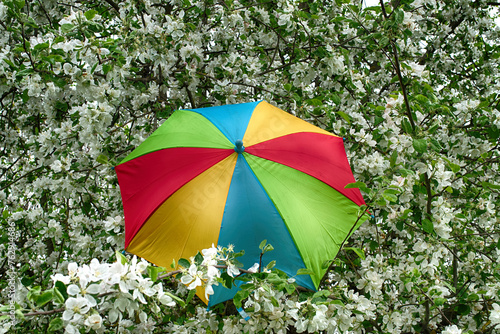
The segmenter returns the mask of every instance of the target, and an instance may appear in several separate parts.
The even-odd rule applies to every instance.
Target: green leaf
[[[49,322],[48,332],[53,332],[58,331],[63,329],[64,325],[63,320],[59,317],[52,319],[50,323]]]
[[[95,17],[98,12],[96,10],[92,9],[87,11],[84,13],[84,15],[86,18],[86,19],[90,21],[91,20]]]
[[[61,30],[63,33],[67,33],[73,30],[76,27],[72,24],[66,23],[61,25]]]
[[[292,84],[288,83],[284,85],[284,89],[289,92],[292,90],[293,86]]]
[[[165,292],[165,294],[169,296],[175,301],[182,307],[185,307],[186,303],[180,298],[178,296],[174,295],[173,294],[169,292]]]
[[[440,125],[436,123],[437,124],[435,124],[427,131],[431,134],[433,134],[437,131],[436,130],[440,128]]]
[[[300,268],[299,270],[298,268],[296,275],[315,275],[315,274],[311,269],[305,268]]]
[[[66,300],[68,298],[67,289],[63,282],[59,281],[58,280],[55,284],[54,290],[55,289],[57,289],[60,294],[62,295],[64,300]]]
[[[398,198],[396,195],[391,193],[386,190],[382,195],[383,198],[390,202],[395,203],[397,202]]]
[[[52,289],[51,290],[54,296],[54,301],[59,304],[63,304],[65,301],[65,299],[63,295],[57,287],[55,287]]]
[[[471,311],[471,309],[469,305],[465,304],[459,304],[457,307],[457,313],[460,315],[468,315]]]
[[[54,296],[51,290],[48,290],[43,293],[36,299],[36,303],[38,307],[41,307],[46,304],[52,300]]]
[[[21,10],[25,5],[25,0],[15,0],[14,2],[18,9]]]
[[[36,50],[41,50],[49,48],[49,43],[47,42],[43,43],[40,43],[36,45],[35,45],[33,49]]]
[[[96,161],[101,164],[108,164],[109,161],[107,156],[106,156],[102,154],[97,157]]]
[[[395,188],[388,188],[384,190],[385,193],[392,194],[399,194],[400,192],[400,190]]]
[[[423,95],[419,94],[416,96],[416,100],[422,104],[428,104],[429,101],[427,97]]]
[[[395,149],[391,155],[390,160],[390,166],[391,168],[395,167],[398,155],[397,149],[396,151]]]
[[[489,188],[498,190],[500,189],[500,185],[495,184],[485,181],[484,182],[483,180],[482,185],[485,188]]]
[[[324,269],[328,269],[333,261],[334,260],[327,260],[322,263],[322,267],[320,268]]]
[[[270,262],[269,262],[266,267],[266,269],[270,270],[271,269],[276,265],[276,261],[274,260]]]
[[[53,45],[64,41],[66,39],[62,36],[59,36],[55,38],[52,43],[53,43]]]
[[[436,306],[440,306],[443,305],[446,301],[446,299],[444,298],[438,297],[440,298],[436,298],[434,301],[434,303]]]
[[[107,74],[113,67],[113,65],[108,63],[106,63],[102,65],[102,70],[103,74]]]
[[[471,301],[474,302],[479,300],[479,296],[476,294],[471,294],[467,297],[467,301]]]
[[[331,304],[338,305],[342,306],[346,306],[345,305],[341,300],[332,300],[328,303]]]
[[[117,261],[118,263],[119,261],[122,265],[128,263],[128,260],[125,255],[120,252],[117,250],[115,253]]]
[[[233,298],[233,302],[237,309],[242,307],[242,301],[247,298],[250,294],[250,292],[252,291],[243,289],[239,291],[238,291]]]
[[[402,126],[405,133],[409,134],[413,133],[413,129],[410,123],[406,117],[405,117],[403,118],[402,119]]]
[[[430,234],[431,233],[434,231],[433,224],[429,219],[424,219],[422,222],[422,229],[426,232]]]
[[[306,103],[313,106],[320,106],[322,105],[322,101],[320,99],[314,98],[312,99],[310,99],[306,100]]]
[[[449,163],[449,166],[453,173],[457,173],[460,169],[460,166],[456,164],[452,163]]]
[[[51,79],[56,86],[60,88],[64,88],[65,87],[67,83],[65,79],[54,76]]]
[[[358,188],[362,191],[368,194],[369,190],[364,182],[358,181],[357,182],[351,183],[348,184],[343,187],[346,189],[354,188]]]
[[[274,247],[272,245],[268,244],[266,245],[265,246],[263,250],[264,253],[266,253],[266,252],[274,250]]]
[[[203,256],[199,251],[195,256],[194,260],[197,265],[201,265],[201,262],[202,264],[204,258],[203,257]]]
[[[152,266],[148,266],[147,269],[148,275],[153,282],[156,282],[158,277],[158,273],[162,271],[163,268]]]
[[[41,293],[41,287],[39,286],[35,286],[30,289],[27,295],[27,297],[29,300],[36,301],[36,300]]]
[[[93,74],[95,70],[99,63],[97,61],[92,67],[90,73]]]
[[[353,247],[344,247],[343,249],[347,251],[348,250],[350,250],[357,254],[362,260],[365,260],[365,254],[363,250],[359,248]]]
[[[437,152],[440,152],[442,150],[442,146],[440,144],[436,139],[432,138],[430,140],[430,144],[432,149]]]
[[[351,122],[350,117],[345,113],[341,111],[337,111],[337,114],[341,116],[346,122],[350,124]]]
[[[221,278],[223,282],[222,283],[225,288],[230,289],[232,288],[233,283],[233,279],[227,272],[223,272],[222,274],[221,272]]]
[[[385,36],[383,36],[380,40],[379,44],[381,48],[382,47],[383,47],[387,45],[388,43],[389,45],[389,40],[390,42],[389,38],[388,38]]]
[[[320,290],[316,292],[315,292],[312,297],[313,299],[316,298],[321,298],[325,297],[325,298],[331,295],[332,293],[331,291],[327,290]]]
[[[187,298],[185,302],[187,304],[192,300],[196,293],[196,289],[193,289],[189,291]]]
[[[286,284],[285,287],[286,292],[290,295],[294,293],[296,289],[295,285],[291,284]]]
[[[179,265],[185,268],[189,268],[191,264],[187,259],[182,258],[178,260],[178,265]]]
[[[7,59],[4,59],[2,60],[14,69],[17,68],[14,64],[14,63]]]
[[[332,101],[336,104],[338,105],[342,102],[341,101],[340,97],[336,94],[332,94],[331,97]]]
[[[413,146],[416,151],[420,153],[424,153],[427,152],[427,141],[424,139],[414,139],[413,142]]]
[[[398,9],[397,11],[396,9],[395,16],[395,20],[397,24],[402,24],[404,20],[404,13],[403,11]]]
[[[396,228],[400,231],[402,231],[404,228],[404,221],[402,220],[398,220],[396,223]]]

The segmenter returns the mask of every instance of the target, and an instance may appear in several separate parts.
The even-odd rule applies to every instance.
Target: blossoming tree
[[[500,329],[499,163],[500,114],[500,32],[496,23],[498,2],[489,0],[382,0],[370,8],[362,1],[236,0],[87,0],[3,0],[0,4],[0,221],[2,225],[0,252],[0,332],[135,333],[164,332],[285,333],[317,332],[346,333],[494,333]],[[231,247],[202,250],[197,258],[180,260],[176,271],[169,273],[133,256],[120,254],[124,244],[123,215],[115,173],[112,168],[177,109],[262,100],[266,100],[344,138],[349,159],[373,217],[354,233],[337,258],[326,264],[330,270],[319,292],[299,291],[293,280],[264,262],[261,268],[236,268],[238,254]],[[242,272],[246,272],[243,288],[233,300],[209,310],[193,295],[197,285],[229,284]],[[262,243],[263,255],[273,247]]]

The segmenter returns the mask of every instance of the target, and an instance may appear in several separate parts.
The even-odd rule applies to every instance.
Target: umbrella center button
[[[241,140],[236,140],[234,150],[236,152],[239,154],[243,153],[245,149],[245,147],[243,145],[243,141]]]

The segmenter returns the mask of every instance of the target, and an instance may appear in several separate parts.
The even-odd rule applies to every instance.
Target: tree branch
[[[397,48],[392,39],[390,39],[390,43],[392,48],[392,52],[394,57],[395,64],[394,68],[398,77],[398,79],[403,95],[406,109],[406,113],[412,128],[415,132],[416,126],[411,112],[411,108],[409,102],[408,95],[406,90],[406,86],[403,81],[403,77],[401,73],[401,68],[398,55]],[[380,0],[380,4],[382,9],[383,16],[386,21],[388,18],[387,14],[383,0]]]
[[[118,12],[119,12],[119,8],[118,4],[111,0],[103,0],[106,2]]]

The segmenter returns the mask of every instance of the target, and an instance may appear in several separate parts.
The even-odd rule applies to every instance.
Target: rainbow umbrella
[[[355,182],[344,150],[343,139],[291,115],[264,101],[196,109],[178,110],[115,168],[120,186],[125,216],[125,250],[160,266],[169,267],[173,260],[194,256],[201,250],[216,245],[226,246],[232,243],[236,250],[245,250],[245,255],[240,260],[247,269],[259,260],[260,253],[259,244],[265,239],[276,248],[264,256],[267,261],[276,260],[276,267],[293,277],[300,268],[309,268],[315,275],[297,275],[296,282],[302,286],[315,291],[326,271],[323,264],[336,256],[342,244],[362,221],[358,217],[359,206],[365,203],[358,188],[344,189],[346,184]],[[207,302],[201,292],[198,296],[211,306],[233,297],[235,291],[218,286]]]

